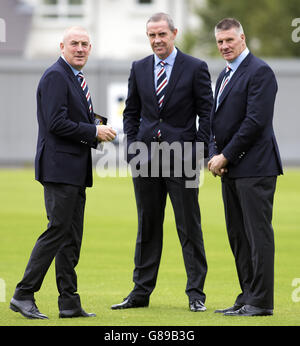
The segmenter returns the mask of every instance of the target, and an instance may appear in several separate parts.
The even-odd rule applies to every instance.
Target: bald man
[[[59,313],[59,318],[74,317],[92,317],[96,314],[87,313],[82,309],[80,297],[77,291],[77,279],[75,268],[79,259],[83,229],[84,212],[86,197],[85,193],[86,187],[92,187],[92,169],[91,148],[96,147],[98,141],[112,141],[117,133],[109,126],[95,124],[94,113],[89,90],[82,71],[88,59],[91,49],[90,39],[86,30],[80,27],[71,27],[66,30],[60,44],[61,56],[56,63],[46,70],[40,81],[37,92],[37,117],[39,126],[35,164],[35,178],[43,185],[46,211],[49,222],[46,230],[38,239],[33,249],[22,280],[18,284],[10,304],[10,308],[28,318],[43,319],[48,317],[39,311],[35,303],[34,295],[40,288],[50,265],[55,257],[56,280],[59,293],[58,301]]]

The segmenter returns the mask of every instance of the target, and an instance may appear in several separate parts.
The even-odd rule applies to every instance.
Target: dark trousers
[[[148,298],[152,292],[156,284],[157,276],[161,257],[163,240],[163,226],[164,216],[167,194],[169,195],[174,211],[177,230],[182,249],[187,276],[186,294],[192,299],[201,299],[204,303],[205,299],[205,295],[203,291],[204,283],[207,271],[207,266],[202,235],[200,211],[198,200],[198,188],[185,188],[185,178],[159,177],[155,178],[151,177],[137,177],[133,179],[138,215],[138,230],[135,253],[135,267],[133,275],[133,279],[135,286],[130,296]]]
[[[38,239],[33,249],[22,280],[17,286],[15,291],[14,298],[21,300],[34,299],[34,293],[39,290],[49,267],[55,257],[56,280],[59,293],[59,297],[58,302],[60,310],[76,309],[80,307],[80,299],[77,293],[77,278],[75,268],[79,259],[83,230],[84,211],[86,198],[85,193],[85,188],[71,185],[52,183],[44,183],[44,194],[46,211],[49,222],[46,230]]]
[[[232,179],[224,177],[222,180],[222,189],[227,229],[230,245],[235,258],[237,272],[242,292],[236,299],[236,303],[241,305],[248,304],[267,309],[273,309],[274,283],[274,235],[272,223],[273,199],[276,185],[277,177],[262,177],[242,178]]]

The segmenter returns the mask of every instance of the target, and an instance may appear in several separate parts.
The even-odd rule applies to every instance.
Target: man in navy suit
[[[263,61],[254,56],[247,48],[245,36],[241,24],[235,19],[226,18],[217,24],[215,33],[218,49],[227,63],[227,67],[220,75],[216,84],[215,99],[211,117],[210,159],[208,167],[214,176],[221,176],[223,197],[227,230],[231,248],[234,254],[239,281],[242,291],[231,308],[216,311],[232,316],[250,316],[273,315],[274,267],[274,238],[272,224],[273,201],[276,184],[277,176],[283,173],[280,156],[272,124],[275,98],[277,91],[277,84],[275,76],[270,67]]]
[[[79,259],[83,228],[84,210],[86,198],[85,189],[92,186],[92,171],[91,148],[96,146],[98,141],[112,141],[117,133],[107,125],[95,125],[93,109],[88,87],[78,75],[87,62],[91,49],[91,45],[88,33],[82,27],[71,27],[65,31],[63,39],[60,45],[62,55],[55,64],[46,70],[40,81],[37,92],[37,115],[39,127],[35,165],[36,180],[43,184],[46,210],[49,222],[47,229],[38,239],[32,252],[22,280],[18,284],[10,304],[11,309],[29,318],[45,319],[47,316],[39,312],[34,299],[34,293],[40,289],[42,282],[51,263],[55,257],[56,280],[59,293],[58,304],[61,318],[70,317],[88,317],[96,315],[87,313],[82,309],[79,295],[77,291],[77,279],[75,269]]]
[[[206,150],[209,139],[209,116],[213,102],[210,76],[205,62],[185,54],[174,46],[177,31],[169,14],[159,13],[152,16],[147,23],[147,35],[154,54],[133,63],[129,79],[128,95],[124,112],[124,132],[127,136],[128,150],[134,143],[141,142],[151,152],[151,145],[156,143],[165,144],[179,143],[182,149],[184,142],[191,142],[196,148],[195,143],[203,142]],[[189,299],[189,306],[191,311],[206,311],[203,288],[207,270],[207,266],[203,241],[198,200],[198,187],[186,188],[187,177],[183,175],[179,176],[175,173],[174,167],[175,163],[171,161],[168,166],[170,174],[166,175],[163,166],[167,163],[160,159],[157,175],[151,174],[153,166],[153,152],[139,162],[149,168],[147,177],[142,174],[133,177],[133,181],[138,213],[138,232],[135,253],[135,267],[133,275],[134,287],[132,291],[122,303],[113,305],[111,309],[122,309],[148,306],[150,296],[156,284],[162,250],[163,228],[164,214],[167,196],[169,195],[174,211],[177,230],[182,249],[187,276],[186,293]],[[128,160],[131,164],[137,157],[129,149]],[[199,121],[197,126],[197,116]]]

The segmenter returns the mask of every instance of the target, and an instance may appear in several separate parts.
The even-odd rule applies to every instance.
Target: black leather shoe
[[[48,317],[40,312],[37,307],[34,301],[30,300],[17,300],[13,298],[12,298],[10,302],[10,309],[14,311],[15,312],[19,312],[25,317],[29,319],[48,319]]]
[[[197,300],[190,301],[189,304],[190,310],[193,312],[201,312],[206,311],[206,308],[204,304],[200,299],[195,299]]]
[[[225,309],[219,309],[218,311],[218,309],[213,312],[217,313],[224,313],[222,314],[229,312],[233,312],[240,309],[243,305],[234,304],[233,306]]]
[[[59,318],[67,318],[84,317],[96,317],[96,314],[92,313],[88,313],[86,312],[81,308],[82,309],[66,310],[61,310],[59,313]]]
[[[113,305],[112,304],[111,309],[115,310],[120,309],[136,308],[143,307],[148,307],[149,305],[149,299],[144,299],[144,300],[133,297],[128,296],[128,297],[124,299],[122,303]]]
[[[225,316],[268,316],[273,315],[273,310],[271,309],[266,309],[257,307],[250,305],[245,305],[239,309],[238,310],[224,313]]]

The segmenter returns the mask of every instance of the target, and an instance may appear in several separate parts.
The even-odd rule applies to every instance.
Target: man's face
[[[158,22],[149,22],[147,25],[147,35],[149,39],[150,44],[154,53],[162,60],[166,59],[172,52],[174,48],[174,43],[177,33],[177,29],[171,31],[168,24],[166,20],[162,20]]]
[[[226,61],[231,62],[237,58],[242,52],[246,47],[245,39],[245,35],[243,34],[239,34],[236,29],[237,28],[230,28],[232,29],[217,32],[216,35],[216,40],[218,48],[221,54]]]
[[[78,70],[82,69],[86,63],[91,50],[91,46],[90,41],[88,34],[84,31],[79,29],[75,29],[67,33],[62,43],[60,43],[60,47],[61,51],[65,58],[71,66]]]

